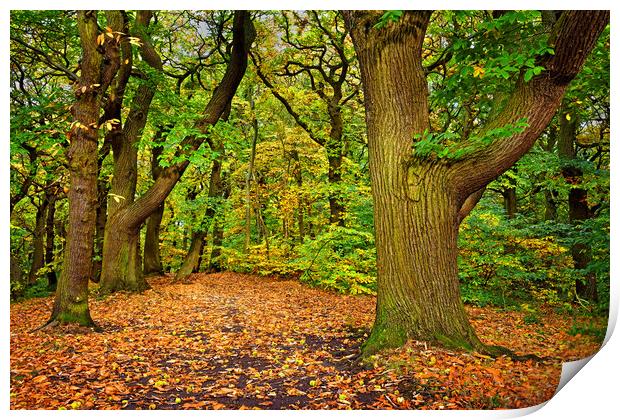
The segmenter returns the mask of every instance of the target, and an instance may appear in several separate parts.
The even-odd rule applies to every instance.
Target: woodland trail
[[[141,294],[115,294],[102,299],[91,299],[91,314],[103,331],[98,333],[74,327],[31,332],[46,321],[54,298],[39,298],[11,305],[11,409],[260,409],[517,408],[538,404],[550,398],[556,389],[563,361],[579,359],[595,352],[600,345],[592,336],[567,334],[575,319],[549,313],[542,317],[542,324],[525,324],[522,313],[486,308],[468,308],[471,320],[483,341],[548,358],[545,362],[514,361],[506,357],[494,359],[481,355],[447,351],[419,342],[410,342],[405,348],[377,357],[372,368],[363,368],[356,360],[360,346],[373,321],[375,298],[366,296],[344,296],[307,287],[294,280],[282,280],[230,273],[192,275],[190,284],[174,284],[169,276],[148,279],[153,288]]]

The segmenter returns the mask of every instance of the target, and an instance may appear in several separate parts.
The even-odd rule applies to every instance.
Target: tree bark
[[[517,206],[516,187],[506,187],[502,192],[503,199],[504,203],[504,208],[508,219],[514,219],[517,212]]]
[[[76,101],[72,108],[74,123],[70,133],[70,144],[67,156],[70,179],[70,185],[68,193],[69,207],[68,222],[69,226],[65,246],[62,273],[59,280],[52,313],[48,324],[59,323],[75,323],[87,326],[93,325],[88,306],[88,282],[91,277],[93,245],[97,198],[97,164],[98,124],[101,95],[111,81],[110,76],[104,77],[106,67],[98,50],[97,38],[98,34],[97,13],[93,11],[77,11],[77,23],[82,50],[81,69],[80,77],[75,88]]]
[[[428,91],[422,63],[422,45],[431,12],[419,11],[405,12],[397,22],[392,22],[380,29],[374,28],[382,12],[344,12],[345,20],[350,30],[359,61],[364,90],[377,250],[377,310],[372,332],[363,347],[363,354],[368,355],[387,347],[401,346],[408,338],[438,342],[446,346],[476,350],[491,353],[499,351],[481,343],[468,321],[460,296],[457,263],[457,241],[460,211],[471,196],[513,165],[531,146],[546,126],[557,108],[568,83],[578,72],[608,20],[609,12],[565,12],[551,34],[556,54],[545,59],[544,64],[547,70],[527,83],[520,79],[514,91],[486,125],[484,131],[527,118],[528,126],[523,132],[504,139],[499,139],[485,147],[476,146],[474,153],[462,159],[421,158],[412,153],[413,139],[429,128]]]
[[[228,175],[224,175],[220,181],[220,191],[222,202],[216,212],[213,227],[213,236],[212,247],[209,262],[209,272],[222,272],[221,253],[224,236],[224,227],[225,213],[223,210],[223,206],[230,195],[231,190],[230,183],[228,179]]]
[[[94,256],[92,273],[93,271],[93,282],[99,283],[101,275],[103,252],[104,235],[107,218],[107,213],[109,186],[107,182],[99,180],[98,183],[98,203],[96,211],[96,227],[94,245]]]
[[[114,167],[108,203],[108,214],[104,236],[100,291],[104,293],[109,293],[118,290],[143,291],[149,287],[142,272],[141,256],[139,252],[139,236],[140,226],[127,226],[122,223],[122,214],[134,201],[137,184],[137,144],[145,127],[150,106],[156,90],[156,80],[145,80],[138,87],[125,123],[114,127],[115,134],[112,139],[112,150],[114,161]],[[145,34],[153,12],[141,10],[137,12],[133,34],[141,39],[141,54],[145,61],[156,71],[163,71],[162,62]]]

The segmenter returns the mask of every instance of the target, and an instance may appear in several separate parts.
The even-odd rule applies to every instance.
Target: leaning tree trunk
[[[406,12],[397,20],[378,30],[374,26],[381,16],[380,12],[345,12],[345,19],[350,29],[360,65],[364,93],[377,248],[377,299],[376,318],[370,335],[363,348],[364,356],[385,348],[401,346],[408,338],[438,342],[444,345],[493,353],[500,350],[481,344],[469,322],[460,298],[457,259],[457,235],[464,208],[477,198],[486,185],[509,168],[530,148],[551,119],[560,102],[567,85],[578,72],[608,20],[609,12],[566,12],[550,36],[556,53],[541,63],[548,70],[527,83],[522,78],[518,80],[514,91],[485,125],[486,131],[527,118],[528,126],[524,131],[484,146],[473,142],[472,152],[458,158],[416,157],[414,138],[430,128],[427,85],[422,65],[422,45],[431,13],[422,11]]]
[[[111,74],[115,73],[113,62],[102,66],[102,57],[98,50],[98,32],[97,13],[93,11],[78,11],[77,22],[83,54],[81,61],[81,74],[75,89],[76,101],[72,108],[74,122],[70,135],[70,144],[67,156],[70,179],[68,195],[69,204],[68,227],[62,270],[56,291],[56,295],[51,317],[47,324],[60,323],[75,323],[87,326],[93,325],[88,306],[88,284],[91,274],[97,198],[97,165],[98,125],[101,93],[105,91],[111,80],[104,71],[109,70]]]
[[[144,279],[141,265],[134,267],[124,268],[117,265],[127,263],[136,264],[140,262],[139,254],[134,258],[135,247],[139,242],[139,229],[146,220],[166,199],[189,165],[188,155],[199,148],[205,140],[209,131],[229,107],[232,98],[245,73],[249,48],[256,34],[248,12],[236,10],[233,21],[233,38],[230,61],[220,82],[214,90],[202,117],[195,123],[195,129],[204,134],[200,136],[189,136],[184,139],[176,155],[178,162],[165,168],[155,182],[140,198],[125,206],[107,220],[110,226],[114,226],[114,234],[109,233],[106,228],[106,240],[111,246],[104,246],[103,268],[101,286],[103,293],[126,289],[129,285],[129,290],[139,290],[149,286]],[[143,58],[151,57],[160,60],[147,39],[143,36],[141,49]],[[150,62],[151,67],[156,67]]]

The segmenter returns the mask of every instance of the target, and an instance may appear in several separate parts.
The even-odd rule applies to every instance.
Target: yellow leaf
[[[570,114],[567,113],[565,117],[568,122],[569,120],[570,122],[571,118]]]
[[[124,62],[124,64],[127,64],[125,65],[129,64],[129,59],[126,59]]]
[[[175,400],[175,404],[176,403],[178,404],[182,402],[181,398],[177,397]]]
[[[156,408],[156,404],[152,403],[153,404],[150,404],[148,408],[151,410],[157,409]]]
[[[478,66],[474,66],[474,70],[473,75],[476,79],[476,77],[481,78],[484,76],[485,72],[484,68]]]

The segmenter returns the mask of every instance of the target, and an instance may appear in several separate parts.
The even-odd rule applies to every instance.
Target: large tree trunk
[[[113,235],[118,236],[113,239],[106,228],[106,235],[111,243],[123,246],[104,246],[103,270],[100,290],[107,292],[124,289],[127,285],[138,285],[130,290],[138,290],[148,286],[144,280],[141,266],[124,269],[115,265],[128,261],[135,264],[139,262],[139,258],[132,258],[134,244],[140,243],[136,239],[141,225],[166,199],[188,166],[187,154],[197,150],[205,140],[203,136],[191,136],[184,139],[176,157],[185,157],[181,161],[165,168],[152,186],[140,198],[109,216],[108,221],[115,229]],[[205,134],[219,119],[227,109],[245,72],[249,47],[256,35],[248,12],[236,10],[233,25],[233,37],[231,57],[225,73],[205,109],[203,117],[196,123],[196,129]],[[142,54],[145,59],[147,53],[155,53],[147,39],[142,39]],[[131,278],[122,278],[123,275],[135,276]],[[129,255],[117,255],[122,252]]]
[[[108,212],[104,237],[100,287],[101,293],[109,293],[119,290],[142,291],[149,287],[143,275],[139,245],[140,225],[130,226],[123,224],[126,209],[134,203],[137,181],[137,143],[140,139],[146,123],[151,103],[156,91],[156,80],[145,80],[138,86],[127,118],[123,126],[118,125],[114,126],[111,142],[114,161],[114,168],[108,203]],[[153,12],[142,10],[137,13],[132,35],[140,37],[142,57],[155,72],[163,69],[161,59],[153,48],[146,34]],[[120,113],[120,105],[116,112]],[[132,266],[122,266],[128,264]]]
[[[529,125],[524,131],[485,147],[478,146],[472,154],[459,160],[417,157],[412,153],[413,139],[429,128],[429,118],[427,85],[422,66],[422,44],[431,13],[422,11],[406,12],[397,20],[380,29],[373,28],[381,16],[380,12],[344,12],[344,16],[351,32],[360,65],[365,101],[377,249],[377,304],[375,324],[362,352],[367,355],[386,347],[400,346],[409,338],[439,342],[447,346],[490,352],[498,350],[482,345],[469,323],[460,298],[457,264],[457,237],[462,208],[490,182],[513,165],[533,144],[552,117],[570,80],[575,76],[608,20],[609,12],[567,12],[558,22],[551,37],[556,52],[543,63],[548,70],[528,83],[518,81],[515,90],[487,124],[485,131],[526,118]]]
[[[576,153],[575,147],[578,122],[574,114],[571,119],[569,112],[565,111],[560,114],[560,127],[558,139],[558,155],[563,161],[562,175],[571,186],[568,197],[569,219],[571,223],[576,224],[591,217],[591,212],[588,202],[588,193],[586,189],[580,187],[583,175],[582,170],[574,164]],[[576,281],[575,287],[577,296],[590,302],[598,302],[597,281],[595,273],[589,272]],[[571,255],[573,259],[574,269],[585,270],[591,262],[591,247],[585,243],[576,243],[571,246]]]
[[[68,229],[64,254],[62,273],[58,282],[52,314],[48,324],[59,323],[75,323],[87,326],[93,325],[88,306],[88,283],[91,276],[97,197],[97,164],[98,126],[101,92],[105,91],[112,78],[106,72],[115,73],[113,61],[102,66],[102,57],[98,50],[97,38],[98,34],[97,13],[93,11],[78,11],[77,22],[82,49],[81,74],[75,90],[77,100],[72,108],[75,123],[70,134],[70,144],[67,156],[70,179],[68,195],[69,204]]]

